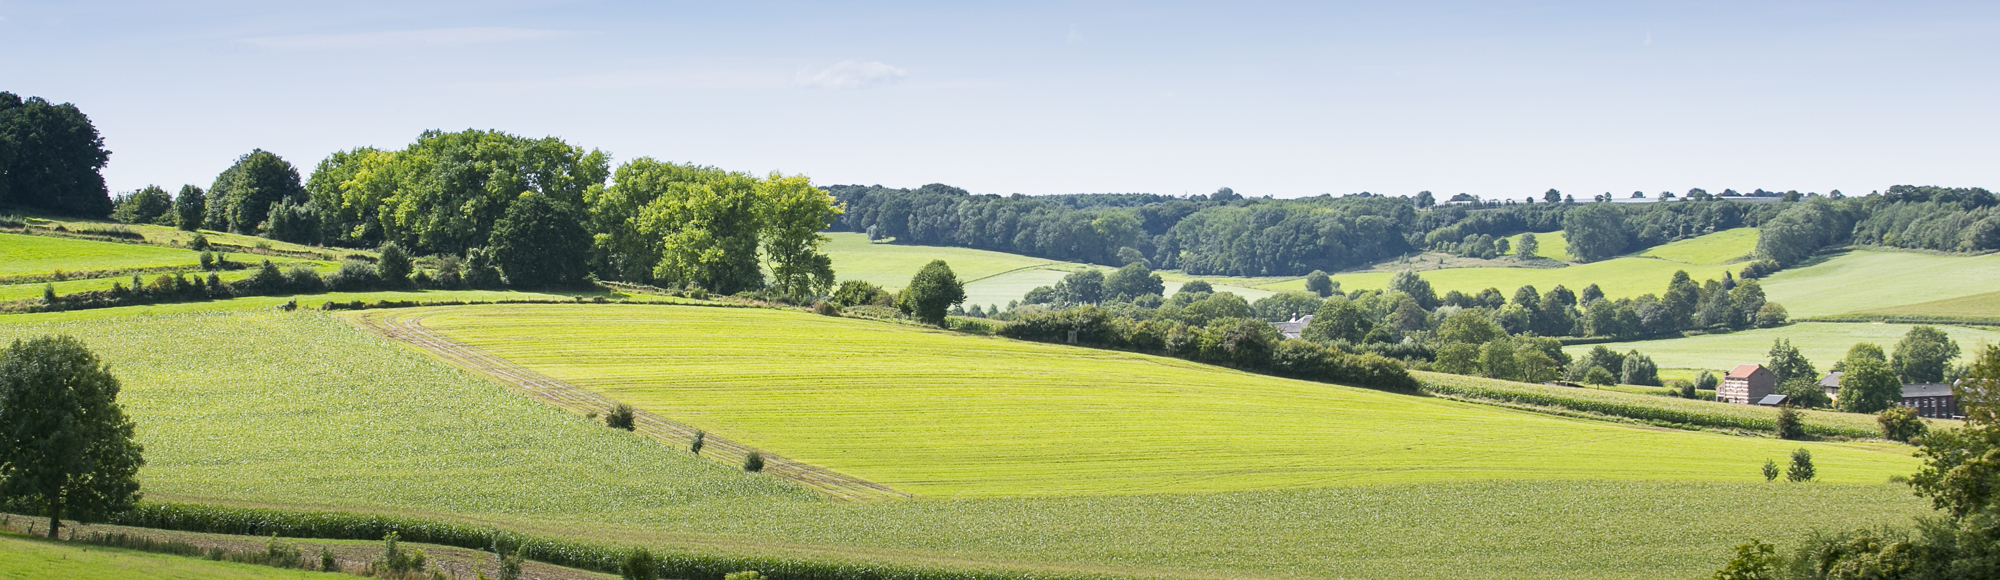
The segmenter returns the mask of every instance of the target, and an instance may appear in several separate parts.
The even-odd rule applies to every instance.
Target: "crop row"
[[[1428,392],[1438,395],[1511,404],[1556,408],[1680,426],[1767,432],[1775,430],[1775,409],[1577,388],[1530,384],[1439,373],[1421,373],[1420,378]],[[1802,414],[1808,433],[1821,436],[1860,438],[1879,438],[1880,434],[1871,417],[1827,412],[1807,411]]]

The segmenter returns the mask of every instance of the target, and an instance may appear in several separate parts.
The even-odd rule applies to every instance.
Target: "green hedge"
[[[257,536],[357,540],[381,540],[388,532],[396,532],[402,541],[443,545],[471,549],[508,551],[523,545],[528,559],[574,568],[614,574],[633,547],[529,536],[490,527],[408,517],[331,512],[313,512],[171,503],[143,503],[134,510],[109,518],[111,524],[167,530]],[[727,573],[754,570],[769,578],[784,580],[1017,580],[1108,579],[1112,576],[1046,573],[1002,570],[966,570],[896,564],[882,564],[770,557],[746,557],[677,552],[653,552],[658,561],[658,577],[692,580],[721,580]]]
[[[1763,432],[1774,432],[1776,412],[1770,408],[1578,388],[1518,383],[1475,377],[1431,373],[1421,377],[1427,391],[1438,395],[1541,407],[1548,407],[1627,418],[1654,423]],[[1882,435],[1874,425],[1872,416],[1806,411],[1806,431],[1811,435],[1856,438],[1878,438]]]

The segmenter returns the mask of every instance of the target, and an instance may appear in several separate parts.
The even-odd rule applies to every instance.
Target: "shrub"
[[[635,430],[635,409],[629,405],[624,403],[620,403],[604,415],[605,424],[610,427],[630,431]]]
[[[620,575],[623,580],[656,580],[659,566],[659,560],[645,549],[636,548],[627,553],[620,567]]]
[[[699,455],[705,443],[705,432],[698,430],[690,444],[690,450],[694,455]]]
[[[215,269],[214,256],[212,252],[204,250],[199,253],[198,261],[200,269],[206,271]]]
[[[1793,407],[1787,405],[1779,408],[1774,427],[1775,434],[1782,439],[1792,440],[1806,437],[1800,415]]]
[[[525,558],[526,545],[518,545],[512,553],[500,558],[497,580],[520,580],[522,573],[522,565]]]
[[[411,259],[405,251],[397,244],[390,242],[383,245],[380,250],[380,256],[377,267],[377,272],[383,284],[390,288],[402,288],[408,285],[412,267]]]
[[[1607,370],[1600,366],[1593,366],[1585,374],[1583,378],[1585,383],[1590,384],[1604,386],[1612,385],[1616,383],[1616,378]]]
[[[1695,382],[1696,389],[1703,390],[1715,390],[1720,381],[1715,374],[1709,371],[1703,371],[1697,378]]]
[[[1884,437],[1895,441],[1910,442],[1926,433],[1928,428],[1914,408],[1898,406],[1883,410],[1876,419],[1881,426]]]
[[[206,251],[211,249],[212,245],[206,236],[200,233],[196,233],[190,240],[188,247],[193,250]]]
[[[359,260],[345,260],[335,273],[325,278],[325,284],[334,291],[359,291],[372,289],[379,286],[379,279],[375,265]]]
[[[1774,545],[1752,539],[1750,542],[1736,547],[1736,556],[1714,575],[1715,580],[1775,580],[1778,576],[1784,560],[1777,553]]]
[[[839,305],[830,300],[821,300],[814,303],[812,307],[814,313],[827,316],[839,316],[841,312]]]
[[[317,272],[309,266],[301,264],[295,266],[286,272],[286,285],[290,290],[301,293],[318,293],[326,291],[326,284]]]
[[[1775,480],[1781,472],[1775,461],[1768,459],[1762,469],[1762,473],[1767,482]]]
[[[322,546],[319,556],[320,563],[319,570],[325,572],[340,572],[341,568],[338,561],[329,547]]]
[[[384,550],[383,557],[370,564],[370,573],[387,572],[400,575],[421,571],[426,563],[427,556],[422,549],[404,551],[400,546],[398,532],[392,531],[383,536]]]
[[[750,472],[761,472],[765,465],[764,460],[760,452],[752,451],[746,457],[743,464],[743,470]]]
[[[1787,479],[1793,482],[1803,482],[1812,480],[1816,476],[1816,471],[1813,465],[1810,452],[1803,447],[1794,451],[1791,456],[1791,463],[1786,472]]]

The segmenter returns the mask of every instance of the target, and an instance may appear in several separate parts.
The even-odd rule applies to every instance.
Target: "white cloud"
[[[294,50],[330,50],[391,48],[421,46],[449,46],[542,39],[562,35],[563,31],[496,27],[474,27],[352,33],[340,34],[317,34],[247,38],[242,41],[259,47]]]
[[[818,71],[799,70],[794,80],[800,87],[839,89],[857,89],[889,85],[902,81],[908,75],[905,70],[882,62],[847,60]]]

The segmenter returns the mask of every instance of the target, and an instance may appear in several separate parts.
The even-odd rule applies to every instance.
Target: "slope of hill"
[[[1783,303],[1794,318],[1829,315],[1929,303],[1936,301],[1993,292],[1996,280],[2000,280],[2000,253],[1973,256],[1867,249],[1856,249],[1816,260],[1806,265],[1779,272],[1762,281],[1768,297]],[[1923,311],[1940,315],[1956,314],[1951,304],[1938,304],[1936,309]]]
[[[1621,353],[1635,349],[1653,358],[1660,367],[1671,369],[1711,370],[1720,373],[1738,364],[1766,362],[1773,342],[1780,338],[1788,340],[1822,371],[1828,370],[1833,363],[1842,359],[1849,348],[1860,342],[1874,343],[1890,352],[1911,326],[1906,324],[1836,323],[1803,322],[1782,327],[1669,339],[1602,344]],[[2000,333],[1993,329],[1958,326],[1939,326],[1968,353],[1976,351],[1979,346],[2000,343]],[[1572,345],[1564,350],[1574,356],[1588,351],[1599,345]]]
[[[967,299],[964,305],[1003,306],[1020,298],[1035,287],[1053,285],[1069,273],[1089,269],[1110,272],[1111,268],[1090,264],[1054,261],[1015,254],[954,247],[872,243],[862,234],[835,232],[826,234],[830,241],[823,248],[832,261],[838,280],[862,280],[893,290],[902,288],[919,269],[935,258],[946,260],[960,280],[966,284]],[[1220,282],[1214,284],[1218,291],[1233,292],[1252,300],[1273,294],[1270,290],[1252,287],[1270,280],[1203,277]],[[1161,271],[1170,293],[1191,278],[1172,271]]]

